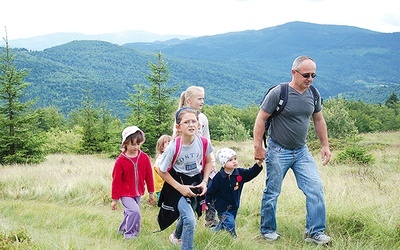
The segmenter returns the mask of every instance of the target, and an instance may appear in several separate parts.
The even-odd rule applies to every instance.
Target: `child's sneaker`
[[[173,232],[171,235],[170,233],[169,239],[172,244],[176,245],[180,245],[182,244],[182,240],[181,239],[177,239],[174,234]]]
[[[274,232],[263,234],[260,236],[269,241],[274,241],[281,237],[280,234],[274,231]]]
[[[319,244],[328,244],[330,242],[331,238],[323,233],[318,233],[313,236],[310,235],[306,235],[305,237],[305,241],[308,242]]]

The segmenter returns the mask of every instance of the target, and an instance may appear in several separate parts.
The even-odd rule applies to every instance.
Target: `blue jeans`
[[[212,230],[216,232],[221,230],[223,229],[227,231],[234,237],[236,237],[235,224],[235,218],[233,214],[229,212],[220,212],[222,213],[218,213],[219,222],[215,228]]]
[[[174,234],[176,238],[181,239],[182,241],[181,249],[184,250],[194,249],[194,233],[196,224],[196,220],[194,210],[198,204],[191,204],[187,202],[186,198],[182,196],[178,203],[178,210],[180,214],[176,227]]]
[[[288,149],[281,146],[275,142],[270,138],[268,138],[268,145],[266,155],[266,186],[263,193],[261,208],[261,217],[260,230],[262,234],[270,233],[277,230],[276,215],[278,195],[280,195],[282,183],[287,171],[291,168],[294,173],[298,188],[302,190],[306,197],[306,220],[305,233],[309,235],[314,235],[323,232],[326,227],[326,212],[322,182],[315,162],[313,157],[309,151],[306,145],[302,147],[294,149]]]

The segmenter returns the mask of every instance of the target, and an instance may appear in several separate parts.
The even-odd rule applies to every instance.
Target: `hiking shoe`
[[[211,221],[206,221],[205,226],[209,228],[212,228],[218,225],[218,221],[214,220],[209,220]]]
[[[274,241],[281,237],[282,236],[278,233],[274,231],[274,232],[263,234],[260,236],[263,237],[265,240],[270,241]]]
[[[319,233],[321,234],[315,234],[314,236],[308,235],[305,236],[305,241],[308,242],[319,244],[328,244],[330,242],[331,238],[323,233]]]
[[[174,234],[175,233],[173,233],[169,235],[169,239],[172,244],[176,245],[180,245],[182,244],[182,240],[181,239],[177,239]]]

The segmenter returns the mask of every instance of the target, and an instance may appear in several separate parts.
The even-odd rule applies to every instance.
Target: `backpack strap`
[[[173,167],[176,161],[181,149],[181,140],[182,140],[181,136],[177,136],[179,137],[176,137],[175,142],[176,140],[175,154],[174,152],[173,158],[171,162],[171,164],[168,169],[167,171],[170,171]]]
[[[170,171],[171,167],[172,169],[174,165],[180,152],[182,144],[182,140],[181,136],[179,136],[175,138],[176,142],[175,152],[173,156],[173,158],[169,167],[167,171]],[[206,156],[208,144],[208,139],[204,137],[199,135],[200,138],[202,142],[202,159],[200,163],[204,170],[205,162],[206,164],[207,154]]]
[[[278,115],[282,111],[284,106],[286,105],[288,97],[287,99],[288,93],[289,87],[288,89],[289,83],[281,83],[280,85],[281,89],[280,94],[280,98],[277,106],[275,110],[271,115],[270,118],[272,118]]]
[[[206,137],[200,136],[199,136],[202,142],[202,160],[200,164],[202,165],[202,169],[204,170],[205,165],[207,161],[207,159],[206,161],[207,157],[206,153],[207,155],[208,139]]]
[[[287,102],[287,98],[289,90],[289,84],[288,82],[286,83],[281,83],[280,86],[280,91],[279,100],[277,105],[275,109],[272,113],[267,119],[265,123],[265,131],[263,135],[263,139],[265,148],[267,147],[266,136],[267,138],[268,129],[270,125],[272,118],[278,115],[283,109]],[[277,86],[276,84],[275,86],[271,87],[265,95],[266,96],[273,88]]]
[[[312,92],[314,100],[314,110],[317,105],[318,101],[320,97],[318,92],[316,88],[312,85],[310,85],[310,88]]]

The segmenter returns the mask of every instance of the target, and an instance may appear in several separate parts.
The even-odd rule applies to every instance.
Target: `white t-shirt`
[[[202,171],[203,167],[200,163],[202,160],[203,147],[201,138],[197,135],[191,145],[186,146],[182,145],[179,154],[173,167],[176,172],[184,174],[191,177],[198,174]],[[176,147],[176,139],[174,139],[167,147],[162,155],[158,168],[163,172],[167,172],[172,162]],[[208,145],[206,154],[209,155],[213,151],[213,147],[208,139]]]

